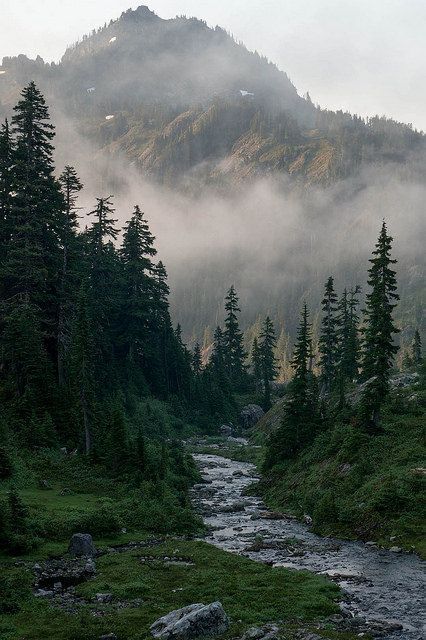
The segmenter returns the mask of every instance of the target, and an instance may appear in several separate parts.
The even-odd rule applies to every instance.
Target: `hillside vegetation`
[[[393,391],[383,410],[381,434],[374,436],[364,433],[354,421],[340,419],[317,437],[297,458],[277,465],[261,482],[261,489],[269,506],[293,513],[302,518],[306,513],[312,517],[314,530],[321,534],[356,538],[366,541],[374,541],[389,547],[402,547],[425,555],[424,534],[425,492],[426,378],[424,370],[421,382],[408,388]],[[265,416],[260,427],[265,438],[265,433],[276,428],[278,421],[283,419],[283,403]]]

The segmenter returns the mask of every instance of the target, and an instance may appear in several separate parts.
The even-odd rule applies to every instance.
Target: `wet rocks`
[[[173,611],[159,619],[151,625],[150,630],[154,638],[158,638],[162,640],[188,640],[193,638],[219,635],[226,632],[229,627],[229,620],[220,602],[215,602],[208,605],[198,603]]]
[[[222,506],[216,510],[220,513],[234,513],[241,512],[245,510],[246,504],[245,502],[240,501],[231,504]]]
[[[85,556],[89,557],[93,557],[96,552],[93,542],[92,536],[87,533],[74,533],[70,541],[68,550],[69,554],[73,557]]]
[[[36,595],[43,595],[42,591],[48,590],[53,590],[57,592],[82,583],[94,576],[96,572],[96,567],[93,559],[75,559],[71,560],[59,559],[46,561],[45,563],[34,565],[33,569],[36,577],[34,584],[36,591]]]
[[[259,518],[263,519],[274,520],[282,520],[288,517],[283,514],[279,512],[271,511],[265,511],[267,512],[263,512],[259,513]]]

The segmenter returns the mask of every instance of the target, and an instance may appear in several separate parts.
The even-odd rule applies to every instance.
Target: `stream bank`
[[[424,640],[425,622],[423,597],[425,592],[425,563],[414,554],[394,553],[356,542],[321,537],[313,534],[307,526],[293,519],[282,517],[266,508],[260,497],[244,495],[245,489],[257,480],[256,468],[253,464],[229,459],[216,455],[199,453],[193,455],[203,476],[203,482],[195,486],[192,492],[193,501],[209,529],[206,540],[217,547],[272,566],[309,571],[328,576],[341,586],[343,597],[341,605],[342,626],[360,634],[369,633],[375,637],[409,640]]]

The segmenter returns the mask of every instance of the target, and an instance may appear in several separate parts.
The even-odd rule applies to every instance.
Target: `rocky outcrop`
[[[220,602],[215,602],[208,605],[200,603],[190,605],[181,609],[175,610],[156,621],[151,625],[150,630],[154,638],[159,638],[163,640],[188,640],[194,638],[215,636],[226,632],[229,627],[229,620]]]
[[[72,537],[70,541],[68,550],[69,554],[73,557],[78,557],[82,556],[93,557],[96,553],[95,546],[94,548],[93,540],[91,535],[86,533],[75,533]]]
[[[252,404],[244,406],[240,414],[240,422],[244,428],[248,429],[256,425],[259,421],[264,415],[264,410],[258,405]]]

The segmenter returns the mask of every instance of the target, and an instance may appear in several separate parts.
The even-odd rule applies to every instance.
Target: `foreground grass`
[[[138,640],[149,636],[149,625],[159,617],[174,609],[196,602],[221,601],[231,620],[231,627],[227,637],[234,637],[250,626],[273,621],[282,621],[290,630],[282,637],[291,637],[291,629],[319,618],[335,613],[340,589],[322,577],[303,572],[296,572],[281,568],[272,568],[220,550],[205,543],[178,539],[166,539],[162,544],[122,553],[108,554],[97,559],[97,578],[77,587],[78,594],[86,599],[87,603],[77,615],[70,615],[52,607],[48,601],[34,598],[30,591],[30,574],[28,568],[16,567],[12,564],[3,567],[3,579],[8,583],[14,578],[22,587],[15,593],[21,611],[1,616],[0,637],[5,640],[94,640],[104,633],[115,633],[120,640]],[[90,600],[99,593],[113,593],[114,600],[111,605],[94,605]],[[191,562],[190,566],[168,566],[163,559],[172,555],[183,557]],[[130,601],[139,597],[142,601],[136,608],[116,609],[113,602]],[[102,615],[95,614],[95,609],[102,610]],[[350,636],[336,635],[341,638]],[[325,637],[334,637],[326,633]]]

